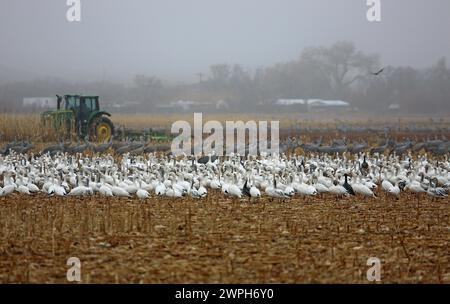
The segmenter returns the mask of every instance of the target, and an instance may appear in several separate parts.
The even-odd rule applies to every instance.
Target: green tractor
[[[61,96],[57,95],[57,109],[53,111],[47,111],[41,114],[41,119],[45,125],[52,125],[56,131],[65,133],[69,135],[75,132],[79,138],[88,138],[92,141],[101,142],[106,142],[110,140],[114,133],[114,126],[109,118],[112,114],[100,110],[99,101],[99,96],[93,96],[67,95]]]

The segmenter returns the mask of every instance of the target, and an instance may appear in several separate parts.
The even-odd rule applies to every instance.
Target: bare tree
[[[134,82],[139,92],[140,97],[142,102],[148,102],[153,103],[156,101],[153,99],[158,99],[160,91],[163,87],[161,79],[155,76],[148,76],[140,74],[134,77]]]
[[[227,64],[215,64],[217,65],[212,65],[210,68],[210,74],[211,72],[210,78],[214,83],[221,84],[226,84],[228,81],[231,74],[231,69],[229,65]]]
[[[301,56],[302,60],[310,63],[316,67],[329,80],[330,84],[335,90],[337,95],[341,97],[348,95],[348,89],[354,82],[364,77],[368,76],[371,70],[378,67],[379,63],[379,59],[377,55],[367,55],[362,52],[357,50],[353,43],[344,41],[336,43],[330,47],[325,47],[309,48],[304,51]]]

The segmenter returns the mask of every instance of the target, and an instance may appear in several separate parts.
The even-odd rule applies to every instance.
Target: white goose
[[[332,186],[328,188],[329,192],[330,193],[338,197],[347,196],[348,194],[347,190],[341,185],[339,183],[336,179],[333,183],[333,186]]]
[[[376,197],[372,190],[368,187],[365,184],[361,183],[360,178],[358,177],[355,183],[351,184],[352,187],[355,193],[366,197]]]
[[[273,186],[268,186],[265,190],[265,192],[269,197],[281,199],[285,199],[290,198],[284,191],[284,189],[278,188],[277,187],[276,179],[274,175],[273,180]]]

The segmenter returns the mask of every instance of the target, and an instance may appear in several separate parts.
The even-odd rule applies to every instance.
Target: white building
[[[310,109],[317,108],[349,108],[350,104],[348,102],[339,100],[327,100],[315,99],[311,99],[307,101],[307,104]]]
[[[274,103],[277,105],[288,106],[292,105],[296,105],[300,104],[301,105],[305,105],[307,102],[307,100],[301,99],[279,99]]]
[[[348,102],[339,100],[333,100],[311,99],[278,99],[275,103],[275,105],[280,106],[297,106],[304,107],[305,110],[312,111],[335,110],[341,110],[350,109],[350,105]]]
[[[57,106],[57,98],[55,97],[26,97],[28,98],[23,98],[23,106],[25,107],[46,108],[56,108]]]
[[[213,103],[208,103],[189,100],[177,100],[179,101],[174,101],[167,103],[159,104],[155,106],[159,109],[166,110],[176,110],[189,111],[202,110],[209,109],[213,107]]]
[[[219,100],[216,104],[216,108],[217,110],[221,110],[228,109],[229,108],[229,104],[225,101],[223,100]]]
[[[396,103],[392,103],[394,104],[390,104],[388,107],[388,110],[392,111],[396,111],[400,110],[400,104]]]

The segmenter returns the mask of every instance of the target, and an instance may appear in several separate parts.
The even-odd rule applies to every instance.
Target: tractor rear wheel
[[[93,126],[91,126],[91,132],[93,132],[94,141],[102,143],[110,141],[114,133],[114,126],[110,119],[104,116],[101,116],[94,121]]]

